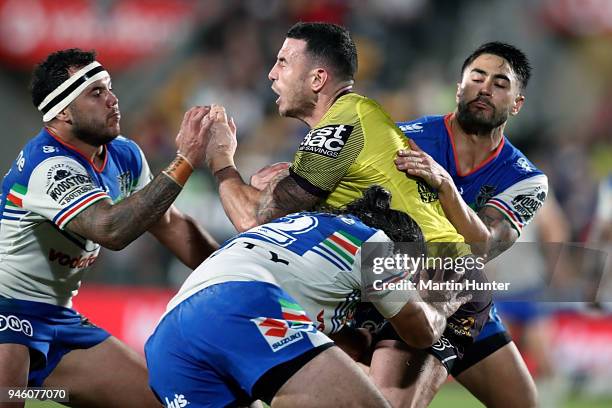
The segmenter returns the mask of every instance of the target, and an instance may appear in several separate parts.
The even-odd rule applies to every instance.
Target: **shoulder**
[[[135,156],[134,155],[140,156],[143,155],[142,150],[138,144],[134,141],[124,136],[120,135],[106,145],[111,149],[112,149],[120,154]]]
[[[43,130],[35,137],[27,143],[18,155],[11,169],[22,182],[27,180],[34,173],[38,174],[52,172],[65,168],[82,173],[87,171],[80,162],[77,154],[66,147],[49,135]]]
[[[354,245],[359,246],[364,242],[369,239],[380,231],[365,224],[356,216],[349,214],[336,214],[323,211],[314,211],[310,212],[302,212],[293,214],[294,217],[310,217],[316,219],[316,222],[312,224],[324,235],[338,235]]]
[[[517,148],[506,138],[504,138],[504,146],[500,154],[500,164],[503,168],[503,174],[504,176],[510,184],[524,180],[533,178],[542,182],[547,182],[547,178],[541,170],[528,159],[526,155]]]
[[[107,144],[108,152],[116,163],[120,163],[122,167],[131,169],[137,175],[144,164],[148,166],[146,158],[143,151],[136,142],[123,136],[119,136]]]
[[[396,122],[401,131],[408,137],[412,138],[424,135],[433,136],[439,136],[441,130],[445,130],[444,115],[431,115],[422,117],[414,120],[408,121]]]

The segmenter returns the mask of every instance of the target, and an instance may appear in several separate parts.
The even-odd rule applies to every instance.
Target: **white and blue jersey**
[[[362,277],[361,259],[372,254],[362,254],[362,245],[367,242],[392,243],[384,232],[367,226],[353,216],[339,216],[322,213],[302,212],[283,217],[240,234],[227,242],[192,273],[186,280],[176,296],[169,302],[168,311],[202,289],[215,284],[234,281],[254,281],[270,283],[281,288],[291,295],[313,321],[317,321],[317,328],[327,334],[338,332],[350,320],[351,312],[361,299]],[[394,294],[390,302],[387,297],[391,292],[377,291],[373,304],[386,319],[397,314],[411,295],[407,293],[403,295]],[[391,251],[393,247],[376,245],[367,248],[377,251],[384,247]]]
[[[254,399],[270,400],[280,385],[317,354],[334,343],[323,333],[335,333],[345,325],[361,296],[361,252],[378,251],[381,245],[362,247],[365,242],[391,242],[382,231],[368,227],[354,217],[311,212],[288,215],[240,234],[227,242],[192,273],[168,305],[167,311],[145,346],[150,385],[161,402],[167,407],[188,405],[207,407],[247,405]],[[385,318],[394,316],[406,302],[390,292],[377,294],[374,304]],[[271,383],[278,384],[268,392],[263,392]]]
[[[467,174],[461,174],[458,169],[453,137],[448,124],[452,113],[445,116],[427,116],[408,122],[399,122],[398,126],[406,136],[415,141],[417,145],[448,171],[463,199],[473,210],[478,211],[486,206],[496,208],[504,215],[519,234],[524,226],[530,222],[538,209],[542,206],[548,191],[547,177],[537,168],[504,136],[498,147],[487,160]]]
[[[70,307],[72,298],[78,290],[84,272],[97,258],[100,245],[69,231],[66,227],[73,218],[93,204],[101,200],[109,200],[115,203],[144,187],[151,179],[149,167],[139,147],[133,142],[120,136],[104,146],[104,163],[98,168],[75,148],[61,140],[45,128],[25,145],[3,180],[0,207],[0,296]]]

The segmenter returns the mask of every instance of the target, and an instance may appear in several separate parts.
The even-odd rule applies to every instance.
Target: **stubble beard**
[[[471,110],[469,104],[477,100],[476,99],[467,103],[463,98],[458,104],[457,120],[462,129],[468,134],[487,135],[494,129],[504,124],[507,120],[509,115],[509,111],[500,111],[496,108],[490,105],[492,111],[490,115],[488,115],[483,111],[479,111],[475,112]]]
[[[78,139],[90,145],[99,147],[108,143],[115,139],[120,133],[119,128],[116,130],[107,126],[105,122],[90,121],[78,119],[80,115],[74,115],[72,122],[72,132]]]

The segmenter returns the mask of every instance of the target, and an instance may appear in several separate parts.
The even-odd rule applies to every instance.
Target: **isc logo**
[[[310,152],[329,157],[336,158],[341,150],[344,146],[353,129],[353,126],[347,125],[329,125],[324,127],[311,130],[306,136],[302,142],[299,149],[301,151]]]

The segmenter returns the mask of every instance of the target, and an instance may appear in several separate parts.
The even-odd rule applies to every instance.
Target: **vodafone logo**
[[[20,320],[17,316],[11,315],[6,316],[0,314],[0,332],[7,330],[11,330],[15,332],[21,332],[30,337],[33,335],[33,328],[31,323],[27,320]]]

